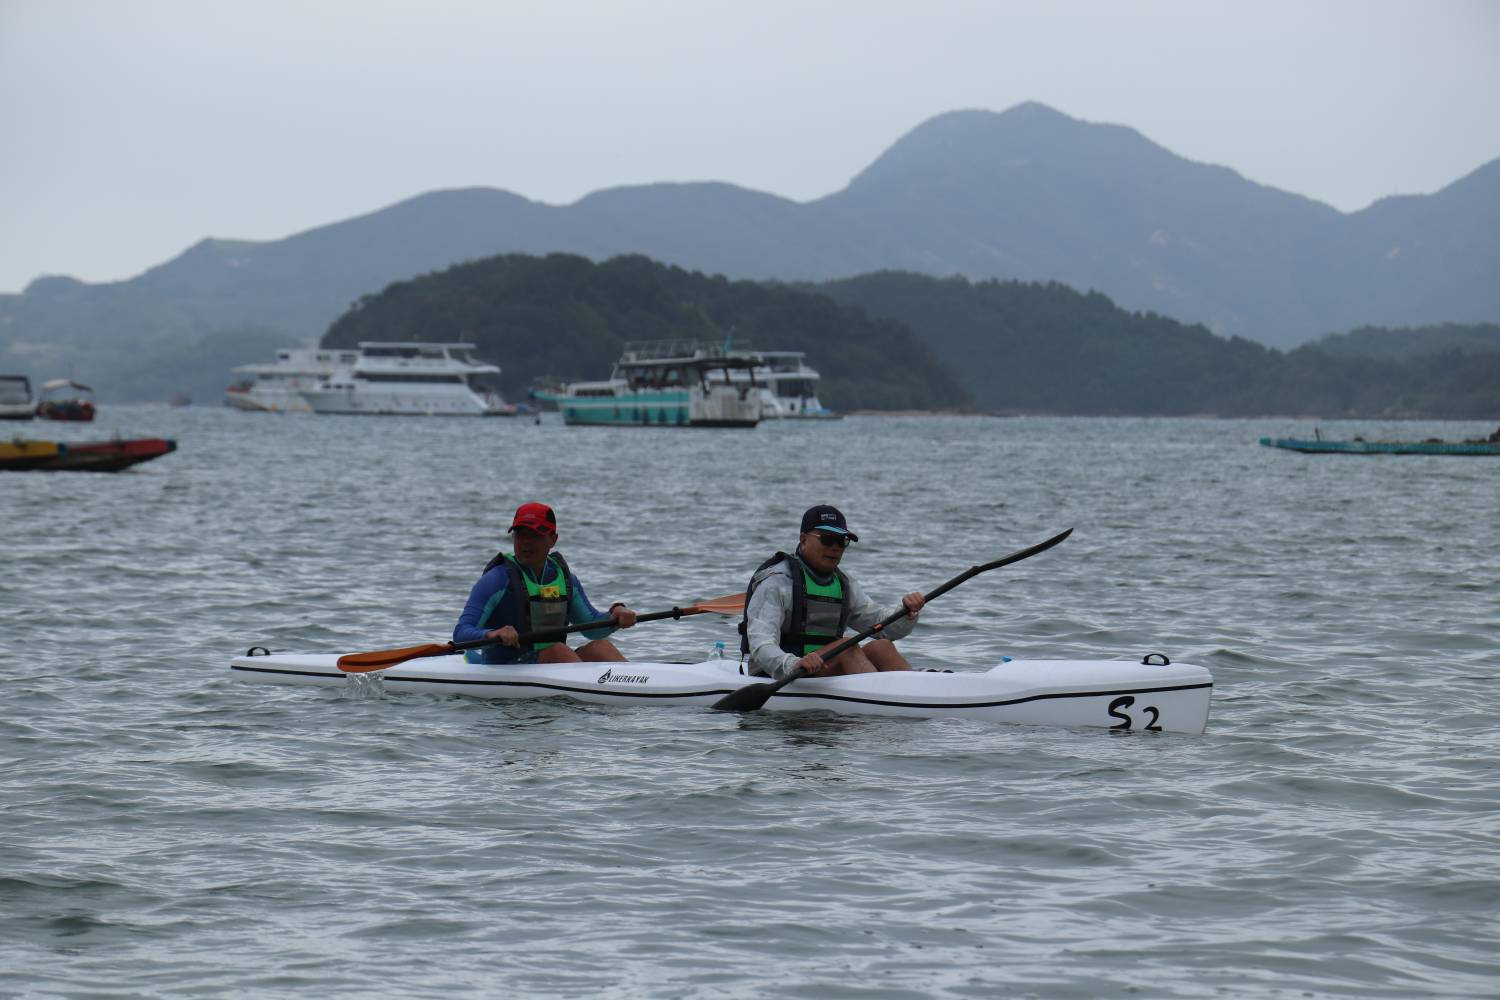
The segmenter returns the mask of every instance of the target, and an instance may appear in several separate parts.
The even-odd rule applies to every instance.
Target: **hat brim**
[[[834,526],[822,525],[817,525],[807,529],[811,532],[825,532],[837,534],[845,536],[852,542],[856,542],[859,540],[857,535],[847,529]]]

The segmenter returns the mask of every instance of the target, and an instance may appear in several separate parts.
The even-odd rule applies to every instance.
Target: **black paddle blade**
[[[764,706],[771,696],[788,684],[805,675],[800,667],[794,669],[790,675],[775,681],[748,685],[730,693],[711,706],[714,710],[744,712],[757,710]]]
[[[715,710],[735,712],[755,711],[761,708],[778,689],[782,685],[769,682],[745,686],[730,693],[711,706]]]

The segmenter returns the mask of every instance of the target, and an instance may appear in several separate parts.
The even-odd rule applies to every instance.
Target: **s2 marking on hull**
[[[1128,694],[1117,698],[1110,702],[1108,709],[1109,716],[1120,721],[1110,726],[1110,730],[1131,730],[1135,723],[1131,716],[1122,710],[1133,706],[1136,699]],[[1159,732],[1163,729],[1159,724],[1160,712],[1155,706],[1143,706],[1137,711],[1149,714],[1149,722],[1142,728],[1146,731]]]

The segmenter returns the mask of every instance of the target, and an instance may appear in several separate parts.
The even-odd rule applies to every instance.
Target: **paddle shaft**
[[[411,659],[445,655],[461,651],[503,644],[503,640],[487,636],[473,640],[424,645],[367,653],[348,654],[339,658],[338,665],[340,670],[351,673],[364,672],[386,669]],[[614,618],[608,617],[587,622],[517,635],[517,645],[552,640],[573,632],[614,625]],[[702,604],[637,615],[636,624],[647,622],[723,610],[715,605],[722,604],[729,598],[719,598]],[[742,595],[734,595],[742,608]]]
[[[769,698],[786,685],[808,674],[800,667],[796,667],[783,678],[770,682],[746,686],[730,693],[712,707],[716,709],[736,711],[751,711],[762,707]],[[972,567],[924,595],[924,605],[979,574],[1031,557],[1060,543],[1070,535],[1073,529],[1069,528],[1048,540],[988,563]],[[820,656],[827,662],[909,614],[903,607],[876,624],[820,652]]]
[[[546,641],[571,633],[613,625],[614,621],[612,616],[587,622],[570,625],[555,629],[517,634],[517,644],[522,645],[533,642]],[[455,652],[492,646],[502,644],[502,639],[486,637],[459,643],[448,643],[451,652]],[[695,612],[674,608],[668,611],[637,615],[636,622],[640,623],[669,618],[679,618],[683,615]]]

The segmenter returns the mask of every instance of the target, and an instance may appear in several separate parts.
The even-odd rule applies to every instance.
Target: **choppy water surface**
[[[546,422],[258,416],[218,410],[114,407],[91,429],[36,424],[30,434],[174,436],[179,452],[120,475],[4,474],[0,479],[0,678],[0,995],[28,997],[472,995],[714,997],[1478,996],[1500,994],[1500,760],[1495,681],[1500,662],[1500,459],[1304,456],[1257,447],[1257,437],[1312,431],[1298,422],[869,418],[733,432],[573,429]],[[972,581],[933,603],[904,647],[917,664],[984,670],[1003,656],[1106,658],[1155,650],[1211,668],[1218,687],[1203,737],[813,716],[731,716],[690,708],[603,709],[550,701],[509,704],[403,695],[375,699],[229,682],[226,662],[250,646],[334,652],[443,640],[519,501],[555,503],[566,553],[597,601],[624,600],[643,612],[741,590],[758,560],[795,540],[798,513],[813,502],[839,503],[862,538],[844,564],[877,596],[930,588],[968,567],[1076,527],[1063,547]],[[619,641],[638,658],[694,659],[731,632],[723,619],[645,624]],[[1468,436],[1493,429],[1469,424],[1324,424],[1323,436]]]

